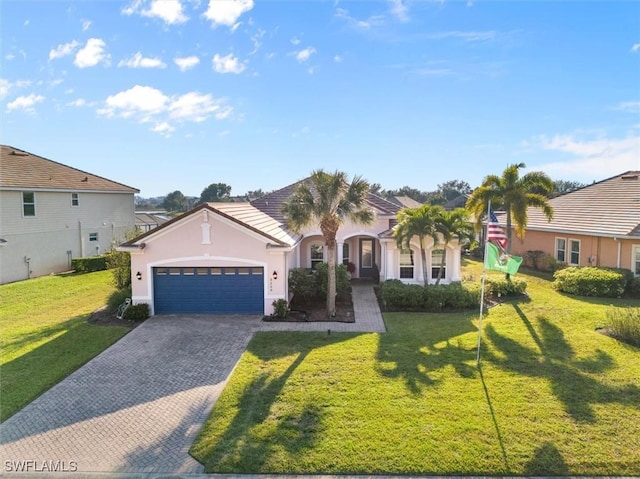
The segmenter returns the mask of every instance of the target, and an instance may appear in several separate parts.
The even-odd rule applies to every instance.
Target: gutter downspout
[[[84,244],[83,240],[82,227],[82,223],[80,220],[78,223],[79,228],[79,232],[80,252],[80,257],[83,258],[85,257]]]
[[[620,268],[621,266],[621,242],[617,239],[619,238],[614,237],[613,239],[616,241],[617,241],[618,246],[617,251],[617,268]]]

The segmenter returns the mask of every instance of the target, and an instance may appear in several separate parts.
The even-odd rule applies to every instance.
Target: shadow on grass
[[[536,450],[532,459],[526,464],[523,472],[525,476],[567,476],[569,473],[569,468],[560,452],[553,443],[546,442]]]
[[[86,323],[87,315],[81,315],[22,337],[4,344],[5,352],[18,351],[30,343],[42,340],[47,340],[33,349],[0,366],[0,373],[2,377],[0,384],[0,395],[2,399],[0,406],[0,422],[5,420],[52,386],[63,379],[125,334],[124,328],[101,329]]]
[[[566,411],[575,421],[591,423],[597,421],[592,405],[599,403],[618,403],[640,408],[640,387],[636,384],[628,384],[622,387],[606,386],[587,374],[592,373],[604,373],[615,367],[615,363],[611,355],[597,349],[592,357],[579,360],[575,358],[575,353],[565,338],[563,331],[543,316],[537,317],[537,330],[524,312],[515,304],[514,309],[524,324],[535,343],[537,350],[526,347],[514,340],[498,333],[492,325],[486,327],[486,336],[496,352],[488,348],[483,353],[483,359],[491,362],[504,369],[526,376],[546,379],[550,382],[552,391],[562,403]]]
[[[474,313],[465,313],[434,315],[423,313],[411,314],[405,312],[402,319],[386,321],[390,331],[380,336],[377,356],[379,373],[388,378],[400,378],[404,380],[409,391],[414,394],[420,394],[422,387],[435,385],[440,380],[433,377],[433,372],[451,365],[462,378],[475,378],[477,370],[473,362],[475,358],[475,340],[464,342],[458,337],[477,330],[472,321],[478,316]],[[430,322],[429,327],[425,327],[425,322]]]
[[[505,470],[509,471],[510,469],[507,455],[502,434],[499,426],[488,389],[487,385],[485,381],[481,366],[478,367],[478,368],[484,391],[485,395],[496,433],[501,450],[502,455],[505,466]]]
[[[268,332],[257,334],[246,350],[264,361],[276,360],[291,356],[291,361],[285,371],[277,376],[266,373],[257,374],[243,390],[237,401],[230,409],[236,414],[221,435],[216,434],[217,423],[226,417],[226,408],[219,412],[215,408],[189,453],[204,464],[207,472],[253,473],[262,471],[265,464],[276,455],[289,454],[297,456],[314,447],[323,428],[324,410],[312,400],[297,411],[276,411],[280,393],[294,372],[314,349],[354,338],[359,334],[341,333],[326,335],[303,333],[286,334]]]

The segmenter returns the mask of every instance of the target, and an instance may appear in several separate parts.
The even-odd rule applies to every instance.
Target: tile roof
[[[297,187],[302,183],[307,183],[308,186],[311,186],[311,181],[309,177],[292,184],[267,194],[250,202],[251,205],[268,215],[284,224],[287,222],[281,211],[282,205],[294,192]],[[391,215],[395,215],[401,208],[397,205],[386,200],[371,193],[367,193],[367,201],[370,206],[380,211],[384,214]]]
[[[417,208],[423,205],[419,202],[410,197],[406,196],[394,196],[389,198],[388,197],[388,201],[393,203],[402,208]]]
[[[640,171],[629,171],[570,192],[552,199],[550,203],[554,209],[554,216],[551,222],[547,222],[546,218],[538,208],[528,208],[528,222],[527,229],[538,230],[564,231],[579,234],[610,236],[628,236],[640,238]]]
[[[0,145],[0,188],[5,189],[9,188],[37,190],[93,191],[139,193],[137,189],[62,164],[27,152],[7,145]]]

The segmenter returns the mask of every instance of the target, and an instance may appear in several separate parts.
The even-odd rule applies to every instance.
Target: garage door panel
[[[156,314],[169,313],[239,313],[262,314],[264,309],[264,278],[262,268],[254,267],[223,268],[154,268],[154,304]]]

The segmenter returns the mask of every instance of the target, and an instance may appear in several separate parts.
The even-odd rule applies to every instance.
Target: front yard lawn
[[[529,284],[530,300],[518,300],[493,307],[483,321],[482,369],[476,368],[477,312],[448,314],[385,313],[388,334],[260,333],[254,337],[190,452],[211,472],[238,473],[291,473],[537,475],[640,475],[640,349],[620,343],[594,330],[604,323],[607,307],[640,306],[638,301],[583,299],[556,293],[545,278],[522,274]]]
[[[5,420],[45,391],[122,337],[130,329],[123,327],[107,327],[88,324],[86,320],[91,312],[106,304],[108,298],[114,291],[109,270],[81,275],[65,275],[44,277],[0,286],[0,422]]]

